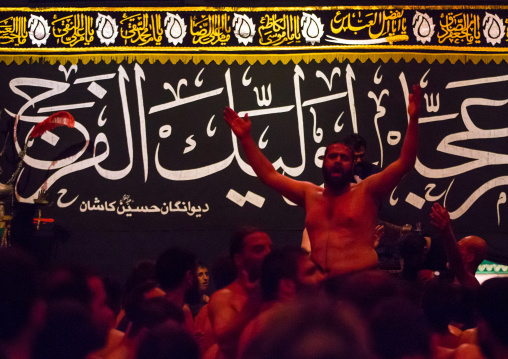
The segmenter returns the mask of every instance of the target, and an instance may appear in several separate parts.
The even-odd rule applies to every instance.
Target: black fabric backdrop
[[[251,115],[253,137],[278,170],[300,180],[322,184],[319,156],[328,143],[355,130],[368,140],[368,159],[385,167],[398,157],[407,124],[406,110],[407,90],[414,84],[422,84],[424,96],[421,114],[419,155],[422,167],[409,173],[382,207],[380,217],[395,224],[423,222],[424,229],[428,229],[430,207],[434,201],[444,202],[452,214],[458,234],[478,234],[488,241],[490,258],[508,263],[506,200],[507,177],[506,66],[494,64],[405,62],[313,62],[309,63],[245,64],[143,63],[77,64],[77,67],[44,64],[0,65],[3,141],[9,133],[8,147],[12,147],[14,115],[21,115],[15,131],[21,149],[34,123],[59,109],[66,109],[76,118],[77,128],[59,128],[52,131],[53,140],[36,139],[29,147],[16,189],[21,201],[32,203],[40,189],[47,189],[52,205],[42,208],[42,217],[55,219],[54,225],[43,225],[43,229],[57,226],[71,237],[83,231],[96,231],[98,237],[108,237],[107,233],[120,232],[130,238],[148,230],[162,238],[165,232],[182,233],[199,230],[204,237],[216,232],[229,232],[241,224],[257,225],[280,233],[287,231],[295,242],[304,226],[304,209],[291,205],[249,173],[241,148],[234,157],[236,141],[222,118],[222,110],[228,105]],[[12,149],[2,157],[4,183],[16,164]],[[225,248],[228,240],[225,235],[218,244],[207,240],[203,245]],[[227,197],[231,190],[236,191],[236,203]],[[439,150],[440,142],[450,142],[452,146]],[[57,93],[40,99],[50,89]],[[255,194],[251,202],[248,192]]]

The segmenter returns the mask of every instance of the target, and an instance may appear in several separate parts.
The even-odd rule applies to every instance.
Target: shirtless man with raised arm
[[[420,102],[420,86],[413,86],[413,93],[409,97],[408,113],[410,118],[401,153],[399,158],[382,171],[367,178],[359,184],[350,184],[354,167],[352,149],[340,143],[331,144],[326,150],[322,168],[325,184],[324,188],[309,182],[298,181],[285,176],[277,172],[270,161],[264,156],[253,140],[250,133],[251,124],[247,114],[243,120],[230,108],[225,108],[224,117],[239,140],[250,164],[261,181],[306,210],[305,226],[308,230],[311,246],[311,257],[328,275],[337,275],[378,266],[378,258],[374,248],[374,234],[378,209],[384,197],[389,195],[405,174],[414,167],[418,144],[418,121]]]

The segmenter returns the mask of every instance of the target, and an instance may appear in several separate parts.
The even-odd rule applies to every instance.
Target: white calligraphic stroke
[[[346,97],[348,94],[347,92],[340,92],[342,93],[338,93],[331,95],[329,95],[304,101],[302,105],[302,107],[306,107],[315,105],[316,104],[328,102],[338,99]]]
[[[245,87],[249,86],[252,80],[252,77],[247,78],[247,75],[250,68],[250,65],[245,71],[242,78],[242,85]]]
[[[395,187],[390,196],[389,202],[391,206],[395,206],[397,203],[399,199],[398,198],[394,198],[395,190],[396,192],[397,187]]]
[[[13,79],[9,82],[9,87],[13,93],[27,100],[27,101],[18,111],[16,115],[9,111],[5,111],[15,118],[13,133],[13,137],[16,150],[19,153],[24,146],[24,142],[21,146],[18,142],[18,131],[17,129],[19,121],[22,121],[36,123],[42,122],[46,117],[40,116],[23,116],[24,112],[30,107],[35,107],[35,104],[51,97],[65,92],[70,86],[68,83],[36,78],[21,77]],[[32,97],[20,89],[21,86],[47,88],[48,90],[36,96]],[[25,157],[25,162],[31,158]]]
[[[215,126],[212,130],[212,123],[215,116],[216,115],[212,115],[212,116],[209,121],[207,125],[207,133],[208,137],[213,137],[215,133],[217,128]]]
[[[349,63],[346,68],[346,80],[349,103],[351,115],[352,120],[353,130],[354,133],[358,133],[357,117],[353,90],[353,80],[355,80],[355,76],[352,68]]]
[[[197,87],[201,87],[203,83],[203,79],[202,81],[201,76],[205,69],[205,67],[203,67],[198,74],[195,79],[194,84]]]
[[[88,146],[90,139],[89,134],[86,128],[79,122],[75,121],[74,129],[78,131],[82,134],[85,141],[83,147],[75,154],[57,161],[52,161],[38,160],[26,154],[23,160],[27,165],[33,168],[44,170],[54,169],[58,169],[66,166],[78,160],[85,151]],[[21,119],[24,120],[30,119],[36,117],[21,116]],[[5,111],[10,114],[10,111]],[[31,120],[26,122],[32,122]],[[29,136],[29,133],[26,135]]]
[[[323,132],[322,128],[317,127],[317,117],[315,109],[312,107],[311,106],[310,111],[313,116],[313,138],[316,143],[321,143],[321,142],[323,138]]]
[[[505,192],[501,192],[498,199],[497,204],[497,214],[498,226],[500,226],[500,220],[501,222],[500,213],[500,205],[506,203],[507,201],[507,197]]]
[[[330,92],[332,89],[333,83],[333,79],[335,75],[341,76],[341,73],[340,68],[336,67],[332,70],[331,76],[330,74],[330,79],[327,78],[323,72],[318,70],[315,75],[317,79],[318,78],[319,78],[323,79],[327,86]]]
[[[271,103],[272,99],[271,84],[268,84],[267,90],[266,88],[265,90],[265,85],[262,85],[261,90],[261,98],[260,96],[258,87],[254,87],[253,91],[256,93],[256,98],[258,106],[262,107],[264,106],[268,107]]]
[[[133,164],[133,142],[129,108],[127,99],[125,82],[130,80],[124,68],[120,65],[118,70],[119,74],[119,79],[118,77],[123,112],[128,154],[129,156],[129,163],[124,169],[118,170],[108,170],[100,166],[100,162],[96,163],[95,167],[98,173],[104,178],[112,180],[118,180],[124,178],[131,171]],[[101,132],[96,138],[95,143],[101,142],[106,144],[109,153],[109,144],[106,136]]]
[[[434,183],[430,183],[426,185],[425,190],[426,190],[425,199],[430,202],[435,202],[437,201],[447,193],[447,190],[445,190],[440,194],[435,196],[430,193],[432,190],[436,188],[436,184]]]
[[[78,194],[75,198],[68,202],[63,202],[62,199],[68,191],[67,189],[63,188],[59,190],[58,193],[60,195],[57,201],[57,206],[60,208],[66,208],[70,206],[78,199],[79,195]]]
[[[300,67],[296,64],[294,78],[296,103],[299,137],[299,141],[302,159],[302,164],[297,167],[290,167],[286,166],[281,158],[280,158],[272,164],[276,170],[281,168],[291,176],[296,177],[303,173],[305,166],[305,150],[303,124],[303,118],[300,94],[299,78],[304,78],[304,75]],[[244,117],[247,112],[250,118],[261,115],[263,115],[286,112],[290,111],[295,106],[291,105],[277,108],[238,112],[239,117]],[[241,157],[238,148],[238,142],[233,132],[231,131],[232,140],[235,158],[241,169],[247,174],[252,176],[256,176],[251,166],[246,163]],[[234,100],[231,82],[230,69],[225,73],[228,98],[230,108],[234,109]]]
[[[61,178],[69,174],[83,170],[95,166],[99,163],[106,159],[109,155],[109,149],[100,155],[96,157],[96,147],[99,142],[104,141],[101,137],[105,137],[105,134],[99,134],[96,138],[94,146],[94,150],[93,157],[82,161],[71,164],[65,167],[60,169],[50,176],[31,196],[27,197],[21,197],[17,191],[17,187],[19,180],[24,172],[25,168],[23,168],[18,177],[15,188],[15,193],[16,197],[19,202],[28,203],[34,203],[34,201],[39,195],[41,189],[48,190],[55,183]]]
[[[146,184],[149,170],[148,167],[148,151],[147,146],[146,123],[143,93],[142,85],[142,81],[145,81],[145,75],[143,70],[137,62],[134,67],[135,74],[136,88],[139,115],[140,123],[140,128],[141,144],[143,164],[144,174],[144,180]]]
[[[378,140],[380,147],[380,167],[384,166],[383,165],[383,148],[380,131],[379,130],[379,124],[378,120],[386,114],[386,110],[384,106],[381,106],[381,101],[384,95],[389,96],[389,92],[387,89],[383,89],[377,98],[375,93],[369,90],[368,97],[374,100],[376,104],[376,114],[374,118],[374,123]]]
[[[219,162],[206,166],[198,168],[193,169],[181,170],[169,170],[165,168],[160,164],[159,160],[159,156],[160,142],[157,146],[155,154],[155,160],[156,168],[159,174],[164,178],[171,180],[178,181],[182,181],[193,180],[205,177],[211,175],[224,169],[228,167],[231,163],[235,157],[235,154],[233,153],[225,159]]]
[[[399,80],[401,84],[402,91],[403,91],[405,107],[403,108],[407,109],[409,105],[409,91],[406,78],[405,79],[405,75],[402,71],[401,74],[399,76]],[[407,119],[408,125],[410,120],[409,114],[407,111],[405,111]]]
[[[187,147],[185,147],[183,153],[185,154],[195,149],[197,143],[196,142],[193,138],[194,135],[190,135],[186,140]]]
[[[68,70],[62,65],[60,65],[57,69],[65,74],[65,79],[67,82],[69,75],[72,73],[73,69],[76,74],[78,70],[78,66],[76,65],[71,65]]]
[[[508,185],[508,176],[502,176],[493,179],[485,183],[473,192],[459,208],[454,211],[449,211],[450,217],[452,220],[456,219],[460,217],[484,194],[488,191],[495,188],[500,186],[504,186]]]
[[[374,77],[374,82],[377,86],[378,85],[381,83],[383,76],[384,75],[380,75],[379,72],[380,71],[382,66],[380,65],[377,69],[375,74]]]
[[[170,109],[179,106],[194,102],[200,100],[210,97],[216,96],[222,93],[223,88],[219,88],[217,89],[184,98],[183,99],[179,98],[173,101],[159,105],[154,106],[150,108],[149,113],[150,114],[156,113],[161,111]]]
[[[486,130],[478,128],[471,119],[467,111],[469,106],[479,105],[484,106],[502,106],[508,103],[508,100],[499,101],[480,98],[471,98],[463,101],[461,108],[461,113],[464,124],[468,131],[451,134],[446,136],[438,145],[436,150],[444,153],[472,159],[472,161],[452,167],[436,169],[427,167],[417,158],[415,168],[421,175],[430,178],[444,178],[456,176],[481,167],[492,165],[508,164],[508,155],[467,148],[460,146],[453,145],[454,142],[475,139],[487,139],[508,137],[508,127],[497,129],[490,129]]]
[[[78,84],[92,82],[100,81],[104,80],[108,80],[114,78],[116,75],[116,73],[109,73],[111,74],[94,75],[94,76],[78,78],[74,81],[74,84]]]
[[[267,132],[269,128],[269,126],[267,126],[261,135],[258,142],[258,147],[261,149],[267,148],[266,147],[268,143],[268,139],[265,140],[265,137]]]
[[[422,77],[419,84],[422,89],[426,88],[428,84],[428,82],[427,77],[431,69],[429,68]]]

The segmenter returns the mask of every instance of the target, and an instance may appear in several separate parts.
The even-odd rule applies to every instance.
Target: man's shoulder
[[[214,303],[218,302],[222,302],[231,300],[239,291],[239,286],[236,280],[234,282],[224,288],[221,289],[214,292],[211,296],[209,302],[210,305],[214,305]]]

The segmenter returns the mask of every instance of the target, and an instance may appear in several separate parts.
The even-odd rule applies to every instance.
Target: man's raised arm
[[[281,194],[293,202],[301,206],[305,206],[305,183],[294,180],[282,175],[276,171],[272,164],[264,155],[251,137],[251,122],[246,114],[244,119],[240,118],[236,112],[227,106],[224,112],[224,118],[231,128],[239,140],[242,147],[246,155],[248,162],[261,181]]]
[[[448,211],[437,202],[433,204],[431,215],[431,224],[440,231],[445,247],[446,253],[450,268],[455,275],[459,283],[465,287],[473,289],[479,288],[480,284],[474,275],[468,272],[458,246],[456,238],[451,225],[450,217]]]
[[[399,182],[406,173],[413,168],[416,160],[418,147],[418,125],[421,96],[421,89],[419,85],[413,85],[413,93],[409,95],[408,113],[410,118],[400,155],[398,159],[381,172],[371,176],[365,180],[369,185],[375,195],[381,199],[388,195]]]

